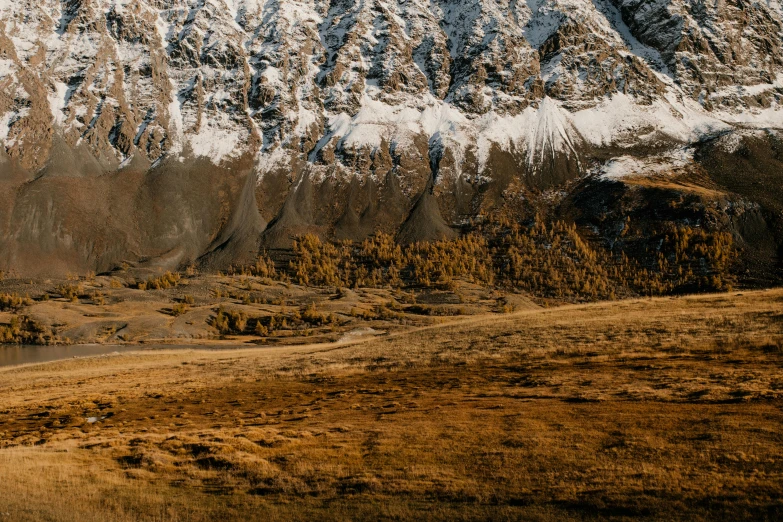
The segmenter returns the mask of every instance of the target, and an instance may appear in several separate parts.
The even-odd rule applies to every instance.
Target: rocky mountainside
[[[0,0],[0,269],[28,272],[106,270],[122,262],[169,266],[196,261],[215,266],[254,255],[259,247],[285,247],[297,233],[315,232],[327,237],[359,239],[381,228],[409,240],[441,238],[475,217],[503,210],[519,213],[549,211],[575,219],[605,237],[611,227],[575,203],[616,184],[627,191],[674,191],[689,198],[698,193],[703,209],[718,207],[741,242],[747,235],[739,222],[752,221],[753,234],[763,238],[767,272],[778,263],[783,242],[778,128],[783,128],[782,8],[776,0],[382,0]],[[614,199],[592,213],[623,217]]]

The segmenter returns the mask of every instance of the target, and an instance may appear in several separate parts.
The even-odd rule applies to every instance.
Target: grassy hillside
[[[727,519],[778,520],[783,512],[783,289],[692,297],[643,299],[478,316],[330,344],[210,351],[193,349],[135,353],[0,370],[0,513],[10,520],[281,520],[300,519],[557,520],[607,517],[703,520]]]
[[[232,337],[255,343],[274,344],[317,340],[333,341],[357,327],[384,328],[428,324],[434,316],[461,316],[495,312],[506,313],[525,308],[634,297],[731,290],[736,278],[733,271],[737,253],[730,233],[673,225],[643,233],[656,246],[630,258],[622,249],[610,250],[584,240],[576,226],[561,221],[524,225],[498,217],[475,225],[476,230],[458,238],[400,245],[392,236],[380,233],[360,242],[327,242],[312,234],[297,237],[291,250],[273,252],[274,259],[263,254],[251,264],[235,265],[220,273],[200,272],[192,265],[182,273],[126,266],[99,276],[91,275],[60,280],[0,279],[0,343],[30,344],[211,342]],[[622,237],[640,234],[628,219],[618,232]]]

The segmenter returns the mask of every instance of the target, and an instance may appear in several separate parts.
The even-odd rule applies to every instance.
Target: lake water
[[[24,364],[49,362],[77,357],[92,356],[108,354],[119,352],[137,351],[145,348],[137,346],[99,345],[48,346],[24,345],[0,345],[0,367]]]

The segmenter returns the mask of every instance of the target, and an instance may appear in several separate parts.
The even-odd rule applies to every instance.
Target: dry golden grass
[[[638,300],[534,310],[500,316],[482,316],[347,343],[214,351],[192,349],[130,353],[0,370],[0,520],[430,520],[547,520],[615,518],[705,520],[726,519],[773,520],[783,515],[783,290],[693,297]]]

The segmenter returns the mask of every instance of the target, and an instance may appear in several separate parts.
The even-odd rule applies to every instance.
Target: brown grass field
[[[690,297],[641,299],[483,315],[389,330],[385,335],[318,344],[207,350],[197,348],[141,351],[37,365],[0,368],[0,521],[425,520],[566,520],[575,519],[734,520],[780,520],[783,516],[783,289]]]

